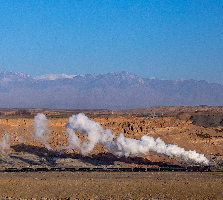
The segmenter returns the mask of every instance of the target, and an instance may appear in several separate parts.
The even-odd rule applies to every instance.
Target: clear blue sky
[[[223,0],[198,0],[171,0],[167,1],[159,0],[124,0],[116,1],[106,0],[102,1],[98,0],[30,0],[13,0],[7,1],[1,0],[0,5],[0,71],[8,71],[23,72],[33,76],[52,73],[79,74],[92,74],[127,71],[142,77],[155,77],[165,79],[186,79],[205,80],[209,82],[223,84]]]

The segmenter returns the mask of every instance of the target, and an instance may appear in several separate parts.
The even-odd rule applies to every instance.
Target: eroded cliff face
[[[220,127],[205,128],[201,126],[192,125],[192,121],[187,118],[183,119],[178,119],[175,117],[111,117],[109,118],[94,118],[93,120],[100,123],[104,129],[110,129],[116,136],[122,133],[129,138],[139,139],[144,135],[152,136],[155,140],[158,136],[167,144],[174,144],[185,149],[186,151],[190,150],[194,150],[199,153],[206,154],[223,155],[223,127],[219,126]],[[7,141],[9,145],[9,149],[5,149],[5,152],[12,153],[20,153],[25,152],[24,145],[33,147],[37,146],[42,148],[42,151],[45,147],[43,141],[34,139],[32,133],[34,130],[33,125],[33,119],[21,118],[15,119],[2,119],[0,125],[0,134],[1,138],[5,135],[9,135],[9,140]],[[66,148],[68,144],[65,126],[69,119],[67,118],[48,118],[48,130],[44,134],[48,137],[47,141],[53,151],[59,151]],[[102,144],[98,144],[90,154],[95,154],[108,152]],[[77,132],[78,136],[82,141],[86,139],[81,133]],[[159,158],[157,156],[152,158],[154,159]],[[4,140],[0,138],[0,142]],[[75,152],[79,153],[76,149]]]
[[[118,118],[94,119],[100,122],[103,127],[112,129],[115,134],[124,133],[126,137],[138,139],[144,135],[151,136],[155,138],[159,137],[167,144],[175,144],[187,150],[194,150],[199,153],[208,154],[223,154],[223,146],[222,148],[223,140],[223,126],[206,128],[199,126],[193,125],[191,120],[185,119],[178,119],[174,117],[116,117]]]

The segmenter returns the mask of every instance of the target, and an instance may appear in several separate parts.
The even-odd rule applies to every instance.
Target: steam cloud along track
[[[187,161],[191,161],[197,164],[209,165],[209,160],[202,154],[196,153],[196,151],[186,151],[176,145],[166,144],[158,137],[155,141],[154,138],[146,135],[142,136],[140,140],[133,139],[129,138],[125,138],[122,132],[116,139],[114,134],[112,134],[110,129],[103,129],[98,122],[94,122],[82,113],[69,117],[69,121],[65,126],[67,130],[68,138],[68,142],[69,146],[66,148],[71,150],[75,148],[79,149],[82,154],[86,154],[91,152],[94,148],[97,143],[103,143],[107,150],[119,156],[126,156],[126,157],[131,155],[136,156],[141,154],[145,154],[149,152],[153,152],[156,154],[161,154],[167,156],[173,156],[180,157]],[[33,135],[38,139],[40,138],[44,143],[47,149],[51,149],[47,142],[47,138],[43,134],[45,131],[49,133],[50,131],[47,129],[46,124],[47,119],[45,115],[39,113],[35,116],[34,121],[35,130]],[[82,143],[75,133],[76,130],[82,133],[87,137],[87,141]]]
[[[96,122],[90,119],[86,116],[81,113],[70,117],[68,122],[65,126],[66,130],[64,134],[66,134],[66,141],[63,145],[59,144],[56,149],[58,153],[66,154],[67,150],[77,152],[84,157],[88,154],[92,152],[96,145],[100,143],[110,152],[110,155],[115,155],[119,158],[126,158],[130,156],[137,156],[151,152],[158,154],[164,155],[169,157],[173,156],[182,158],[187,162],[194,165],[209,166],[209,161],[203,154],[199,154],[194,151],[186,151],[176,145],[166,144],[158,137],[155,141],[153,137],[145,135],[138,140],[124,137],[122,133],[117,136],[112,133],[110,129],[105,129],[101,126],[99,122]],[[51,135],[52,131],[48,129],[49,121],[44,114],[38,113],[34,118],[33,125],[33,131],[29,132],[30,136],[42,144],[51,152],[53,149],[48,140],[50,135]],[[5,133],[0,144],[3,152],[10,147],[9,140],[9,134]],[[166,167],[166,170],[183,170],[178,167],[170,168],[172,167]],[[78,136],[79,132],[83,134],[84,140]],[[138,169],[133,167],[131,167],[130,172]],[[47,171],[52,170],[48,166]],[[36,167],[33,167],[34,171],[36,170]],[[90,171],[94,169],[91,166]],[[65,170],[66,167],[61,169],[61,170]],[[122,170],[120,166],[118,170]],[[17,170],[20,170],[24,168],[21,168]],[[94,171],[98,171],[98,168]],[[146,168],[144,171],[148,171]],[[123,170],[128,170],[125,168]]]

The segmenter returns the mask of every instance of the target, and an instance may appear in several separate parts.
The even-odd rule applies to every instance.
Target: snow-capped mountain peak
[[[34,78],[24,73],[16,72],[0,72],[0,103],[1,107],[33,107],[56,108],[82,108],[90,109],[94,108],[107,109],[126,109],[142,107],[151,107],[155,105],[165,106],[170,105],[215,105],[222,106],[223,86],[219,84],[210,84],[205,81],[185,80],[181,79],[177,80],[164,80],[156,78],[141,78],[136,75],[126,72],[116,73],[118,72],[112,72],[105,74],[81,74],[77,75],[57,74],[48,74],[34,77]]]
[[[4,71],[2,72],[0,72],[0,79],[2,80],[6,80],[6,82],[18,80],[17,81],[25,80],[24,79],[30,78],[32,77],[24,73],[20,72]]]
[[[47,74],[39,76],[34,77],[35,80],[53,80],[64,79],[66,78],[71,79],[77,75],[69,75],[62,73],[64,74],[59,74],[53,73],[51,74]]]

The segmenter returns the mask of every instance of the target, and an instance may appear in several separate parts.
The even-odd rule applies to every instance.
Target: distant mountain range
[[[0,108],[63,108],[86,109],[121,109],[140,108],[156,106],[195,106],[200,105],[223,106],[223,85],[213,83],[209,83],[205,81],[185,80],[163,80],[155,78],[141,78],[133,74],[126,72],[117,73],[113,72],[106,74],[91,74],[77,75],[55,74],[50,74],[34,77],[32,77],[24,73],[21,73],[5,71],[0,73]]]

